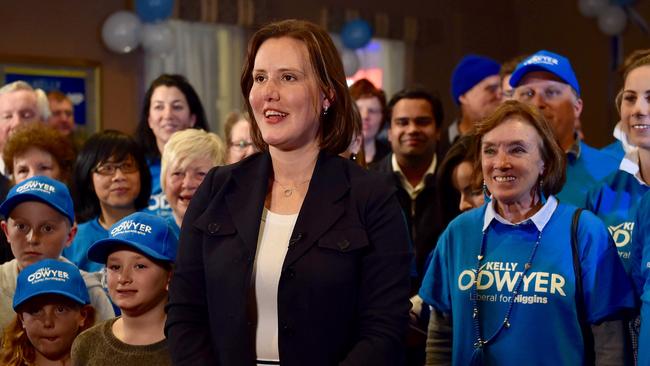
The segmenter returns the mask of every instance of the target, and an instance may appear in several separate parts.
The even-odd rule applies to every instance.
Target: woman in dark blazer
[[[334,45],[324,29],[308,22],[289,20],[266,25],[251,38],[241,83],[252,120],[252,139],[261,152],[233,165],[215,168],[208,175],[192,200],[184,218],[174,276],[171,283],[166,330],[173,361],[177,365],[231,365],[236,366],[280,364],[284,366],[322,365],[399,365],[402,357],[403,339],[408,325],[410,252],[407,228],[390,182],[338,156],[350,143],[355,123],[360,121],[346,88],[342,64]]]

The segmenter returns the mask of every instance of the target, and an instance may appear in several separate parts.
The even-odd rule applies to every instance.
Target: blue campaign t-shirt
[[[172,210],[162,190],[160,181],[161,167],[161,162],[159,158],[148,162],[151,175],[152,185],[152,189],[148,207],[142,210],[144,212],[159,216],[164,218],[172,215]]]
[[[646,193],[639,204],[635,221],[635,228],[633,232],[632,243],[632,252],[630,262],[630,268],[636,293],[641,305],[640,313],[641,321],[641,325],[639,337],[638,358],[638,365],[646,366],[650,365],[650,193]]]
[[[625,268],[626,272],[630,272],[629,263],[631,251],[631,240],[634,228],[634,221],[638,205],[642,196],[650,189],[647,185],[643,184],[633,175],[626,171],[620,170],[605,179],[603,183],[589,192],[586,204],[586,208],[595,213],[605,224],[617,247],[619,255]]]
[[[176,237],[176,239],[179,239],[180,235],[180,228],[176,222],[176,221],[173,215],[171,215],[165,218],[165,219],[172,232]]]
[[[96,272],[101,270],[104,266],[104,264],[97,263],[89,260],[87,256],[87,250],[95,241],[106,238],[109,236],[108,230],[104,229],[100,224],[97,217],[78,225],[78,229],[71,245],[63,250],[62,255],[76,265],[80,269],[89,272]]]
[[[576,207],[559,203],[543,228],[541,239],[530,270],[524,278],[512,309],[509,328],[505,329],[485,348],[484,359],[486,365],[580,365],[583,361],[583,341],[575,303],[575,280],[570,236],[572,217]],[[476,272],[477,258],[483,235],[483,221],[488,204],[462,214],[454,220],[440,237],[420,290],[420,295],[425,302],[442,312],[450,313],[452,317],[453,349],[453,365],[469,365],[474,349],[475,337],[473,318],[472,288],[477,278]],[[530,220],[517,225],[504,224],[494,218],[486,228],[486,248],[479,272],[477,298],[483,339],[489,338],[502,323],[517,280],[521,274],[539,234],[537,226]],[[630,285],[610,237],[600,220],[587,210],[581,215],[578,233],[585,311],[589,322],[594,323],[634,304]]]
[[[566,182],[562,189],[557,196],[560,202],[567,203],[580,207],[585,207],[586,200],[588,191],[600,183],[604,178],[618,170],[620,161],[580,141],[580,153],[577,159],[570,153],[567,159]]]

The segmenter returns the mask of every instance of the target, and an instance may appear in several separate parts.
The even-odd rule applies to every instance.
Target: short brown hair
[[[503,103],[489,116],[477,124],[475,133],[476,135],[476,144],[479,158],[475,160],[474,169],[474,175],[479,176],[482,171],[482,165],[480,157],[482,153],[481,147],[483,136],[510,118],[517,117],[530,124],[538,133],[542,141],[540,148],[541,155],[545,166],[543,177],[542,190],[545,196],[557,194],[562,188],[566,179],[566,157],[564,152],[561,148],[549,124],[544,117],[536,108],[515,100],[511,100]]]
[[[381,108],[382,118],[380,126],[380,130],[383,128],[387,119],[387,113],[386,115],[387,105],[386,96],[384,91],[375,87],[369,80],[364,78],[356,81],[349,88],[349,92],[353,101],[366,98],[377,98],[380,104]]]
[[[2,154],[6,169],[8,174],[13,174],[13,163],[15,158],[26,152],[31,148],[36,148],[48,153],[52,156],[57,163],[61,171],[61,175],[58,179],[66,184],[70,184],[71,173],[74,162],[75,156],[74,148],[72,142],[58,131],[52,127],[43,123],[36,122],[26,124],[19,127],[11,136],[4,147]]]
[[[345,75],[341,59],[335,46],[329,35],[324,29],[313,23],[301,20],[284,20],[266,25],[256,32],[249,41],[248,50],[241,77],[241,89],[252,121],[251,128],[251,138],[256,147],[260,150],[267,150],[268,146],[262,137],[250,103],[248,97],[253,84],[253,71],[256,54],[263,43],[267,40],[273,38],[289,37],[302,42],[306,46],[309,56],[309,60],[315,75],[320,90],[327,96],[332,96],[330,101],[331,105],[326,115],[322,116],[319,129],[320,149],[332,154],[338,154],[346,150],[353,136],[354,127],[361,118],[353,106],[353,102],[348,91]]]
[[[644,66],[650,65],[650,49],[642,49],[633,51],[625,60],[620,70],[623,77],[623,84],[631,72],[635,69]],[[624,89],[624,84],[620,90],[615,99],[615,105],[620,115],[620,107],[622,102],[622,98]]]
[[[59,102],[67,101],[71,104],[73,104],[71,100],[65,94],[58,90],[54,90],[47,92],[47,96],[48,100],[53,100]]]
[[[519,63],[520,63],[531,55],[523,54],[514,57],[501,64],[499,72],[499,76],[501,81],[505,78],[505,76],[513,73]]]

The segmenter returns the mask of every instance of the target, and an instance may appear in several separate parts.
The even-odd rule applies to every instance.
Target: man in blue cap
[[[516,88],[515,99],[536,106],[551,125],[561,147],[567,154],[567,180],[562,190],[558,195],[558,199],[581,207],[585,205],[587,192],[596,184],[608,175],[617,170],[619,161],[587,145],[578,136],[575,126],[579,126],[580,117],[583,107],[578,80],[568,59],[558,54],[544,50],[541,50],[527,58],[519,64],[511,76],[510,85]]]
[[[470,54],[462,58],[453,71],[451,82],[451,90],[453,101],[459,106],[460,116],[450,124],[443,129],[439,149],[439,154],[444,154],[457,138],[472,131],[474,124],[494,111],[499,104],[501,96],[499,71],[500,67],[499,63],[485,56]]]

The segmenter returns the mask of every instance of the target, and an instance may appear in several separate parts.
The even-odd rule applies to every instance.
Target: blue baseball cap
[[[45,294],[56,294],[64,296],[82,305],[90,304],[90,300],[86,284],[79,270],[74,264],[51,259],[45,259],[25,267],[18,275],[16,290],[13,299],[13,307],[15,311],[20,305],[37,296]]]
[[[65,184],[54,179],[44,176],[34,176],[18,184],[11,188],[5,200],[0,206],[0,214],[7,218],[13,209],[19,204],[28,201],[40,201],[50,206],[60,212],[70,221],[71,225],[74,223],[74,208],[72,199],[69,191]]]
[[[453,100],[456,104],[460,104],[459,97],[464,94],[487,77],[499,74],[500,64],[492,59],[481,55],[469,54],[462,58],[453,70],[451,84],[451,89]]]
[[[126,246],[131,247],[153,259],[169,262],[174,262],[178,245],[178,241],[172,230],[164,219],[153,215],[140,212],[136,212],[115,223],[109,230],[109,237],[95,242],[89,248],[87,254],[89,260],[96,262],[105,264],[109,255],[117,246]]]
[[[509,82],[512,87],[517,87],[525,75],[531,72],[538,71],[543,71],[551,73],[559,78],[574,89],[579,96],[581,92],[578,81],[570,62],[567,58],[552,52],[544,50],[540,50],[519,63],[513,73]]]

